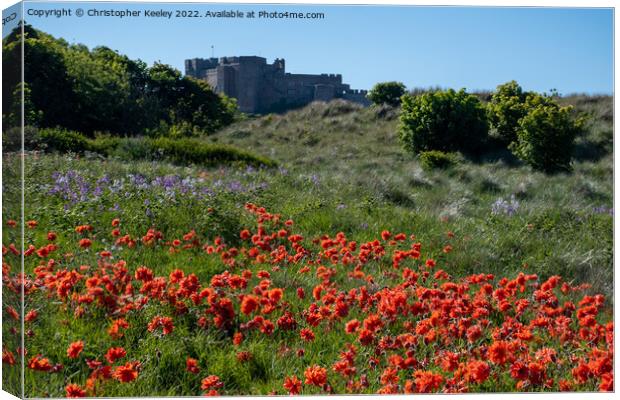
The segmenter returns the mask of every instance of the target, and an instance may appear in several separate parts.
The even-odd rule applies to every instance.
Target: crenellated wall
[[[236,99],[240,110],[247,113],[265,113],[284,110],[305,105],[313,101],[329,101],[336,98],[340,98],[366,105],[370,104],[366,97],[367,92],[362,90],[352,90],[349,85],[343,83],[341,74],[293,74],[285,72],[285,60],[277,58],[270,65],[265,58],[254,56],[234,56],[228,57],[202,59],[198,58],[185,60],[186,75],[205,80],[213,87],[216,92],[225,94]]]

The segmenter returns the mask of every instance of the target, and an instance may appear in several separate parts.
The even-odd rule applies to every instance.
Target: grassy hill
[[[363,108],[347,102],[318,103],[281,115],[273,114],[236,123],[209,137],[212,142],[232,145],[270,157],[289,169],[290,173],[319,183],[321,196],[300,187],[282,194],[283,209],[294,217],[304,205],[321,200],[321,209],[314,218],[332,220],[333,229],[340,228],[338,215],[345,214],[362,225],[368,219],[360,209],[380,207],[384,217],[375,221],[377,225],[385,224],[415,227],[422,235],[449,227],[467,237],[463,259],[456,260],[454,268],[469,272],[482,267],[487,271],[497,272],[517,269],[526,263],[530,270],[546,275],[561,274],[593,283],[597,289],[608,293],[612,292],[612,219],[609,215],[613,206],[613,158],[612,97],[570,96],[559,101],[591,116],[585,134],[577,139],[573,173],[550,175],[533,171],[506,152],[488,155],[484,162],[475,163],[462,159],[458,166],[446,170],[424,171],[416,158],[402,150],[397,138],[398,110],[387,108]],[[332,211],[325,215],[325,207]],[[442,225],[437,221],[449,221]]]
[[[283,383],[293,375],[305,380],[302,393],[370,393],[390,389],[379,383],[390,375],[394,354],[416,362],[397,371],[403,385],[412,385],[417,372],[441,374],[440,379],[455,379],[470,392],[561,390],[560,380],[569,380],[574,390],[591,391],[609,387],[608,376],[575,381],[572,368],[598,351],[605,360],[612,355],[604,333],[613,317],[613,208],[612,98],[579,96],[563,100],[592,115],[585,134],[578,139],[572,173],[549,175],[533,171],[502,151],[475,162],[464,159],[445,170],[424,170],[417,159],[401,149],[396,134],[398,111],[387,108],[363,108],[347,103],[313,104],[290,113],[245,119],[205,138],[170,143],[167,153],[141,139],[86,143],[112,146],[115,151],[69,153],[27,152],[25,158],[25,246],[24,269],[36,288],[26,295],[26,311],[38,314],[26,322],[26,395],[30,397],[64,397],[69,383],[93,396],[197,396],[215,388],[225,395],[289,393]],[[17,331],[21,323],[9,308],[19,309],[20,253],[10,247],[21,240],[19,201],[21,197],[21,157],[9,151],[3,158],[3,209],[4,279],[3,380],[7,389],[18,390],[21,374],[14,358],[21,341]],[[516,317],[535,340],[509,339],[518,345],[514,361],[529,363],[549,348],[557,353],[558,362],[544,364],[551,384],[512,379],[509,364],[486,364],[491,374],[478,380],[467,377],[468,371],[489,361],[487,351],[496,341],[496,330],[513,326]],[[334,370],[349,344],[357,345],[355,385]],[[370,342],[345,331],[345,324],[355,319],[370,327],[374,317],[382,326]],[[565,301],[581,306],[597,301],[596,314],[586,322],[596,328],[584,332]],[[494,295],[509,280],[515,284],[522,275],[533,276],[510,300],[507,311]],[[569,325],[551,329],[540,325],[541,315],[563,315],[569,310]],[[203,154],[217,153],[224,162],[177,162],[198,150]],[[394,269],[394,254],[414,248],[420,242],[420,259],[405,259],[399,269]],[[84,360],[99,360],[114,371],[114,377],[90,379],[101,369],[92,370]],[[255,296],[273,308],[244,312],[243,296]],[[534,298],[542,285],[544,294],[558,294],[558,309]],[[308,375],[324,368],[330,385],[308,384]],[[445,372],[445,351],[455,351],[458,371]],[[384,347],[402,334],[415,336],[416,343]],[[455,317],[451,314],[455,304],[442,302],[479,303]],[[465,338],[459,327],[481,326],[481,337]],[[390,299],[404,299],[405,308],[392,320]],[[109,361],[108,349],[121,347],[127,352],[119,361]],[[473,275],[495,274],[488,284],[465,282]],[[333,301],[346,301],[347,317],[337,315]],[[83,352],[69,358],[68,347],[83,341]],[[523,314],[514,315],[518,300],[530,302]],[[561,288],[545,282],[556,274],[563,278]],[[300,336],[302,328],[317,334],[311,341]],[[276,162],[237,163],[238,160],[263,160],[255,154]],[[568,331],[576,339],[564,342],[558,335]],[[265,320],[251,329],[250,319],[259,316]],[[414,270],[425,277],[411,285]],[[444,326],[436,326],[430,321],[439,315]],[[368,245],[381,256],[367,257]],[[187,369],[191,358],[200,373]],[[240,331],[245,337],[240,344],[233,339]],[[402,242],[390,242],[401,231]],[[599,292],[603,297],[581,298]]]

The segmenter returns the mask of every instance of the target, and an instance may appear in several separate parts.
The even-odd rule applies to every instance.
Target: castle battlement
[[[240,110],[249,113],[262,113],[275,112],[302,106],[313,101],[329,101],[333,99],[340,98],[368,105],[370,101],[366,98],[367,90],[351,90],[349,85],[342,82],[342,75],[330,73],[314,74],[299,74],[285,72],[285,60],[277,57],[270,65],[264,57],[254,56],[234,56],[204,59],[198,58],[185,60],[185,69],[186,75],[205,80],[213,87],[216,92],[225,94],[236,99]]]

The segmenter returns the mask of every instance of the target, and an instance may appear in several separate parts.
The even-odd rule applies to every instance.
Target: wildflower
[[[112,324],[108,330],[108,334],[114,339],[118,339],[123,337],[124,335],[121,329],[126,329],[129,327],[129,323],[123,318],[118,318],[120,319],[114,320]]]
[[[167,335],[173,332],[174,327],[172,318],[169,317],[155,316],[148,325],[148,332],[152,332],[161,327],[163,335]]]
[[[314,340],[315,338],[313,331],[307,328],[305,328],[300,331],[300,335],[303,340],[307,342],[310,342]]]
[[[246,295],[245,297],[244,295],[241,305],[241,312],[246,315],[248,315],[258,309],[259,305],[258,299],[254,296],[250,295]]]
[[[13,319],[19,321],[20,319],[20,317],[18,313],[13,307],[9,306],[7,306],[5,310]]]
[[[92,244],[91,240],[87,238],[84,238],[79,241],[79,246],[82,248],[89,248]]]
[[[205,377],[201,382],[201,388],[204,390],[217,389],[222,387],[223,383],[218,376],[214,375],[212,375]]]
[[[246,351],[241,351],[236,354],[236,357],[239,362],[244,362],[248,361],[252,359],[252,355],[250,352]]]
[[[44,372],[50,371],[53,367],[50,362],[48,358],[44,358],[40,355],[31,358],[28,362],[28,368],[39,371],[46,371]]]
[[[2,361],[10,365],[14,365],[16,361],[14,354],[9,350],[5,348],[2,352]]]
[[[354,319],[346,323],[345,328],[345,332],[350,334],[356,332],[359,326],[360,326],[360,322],[356,319]]]
[[[414,373],[414,382],[418,393],[427,393],[432,392],[437,390],[443,381],[442,375],[435,373],[431,371],[423,371],[419,370]]]
[[[466,335],[469,342],[472,343],[479,339],[482,335],[482,331],[479,325],[474,325],[468,329]]]
[[[243,342],[244,338],[243,334],[240,332],[236,332],[233,336],[233,344],[236,346],[238,346]]]
[[[188,357],[186,360],[186,367],[187,371],[188,371],[195,374],[199,373],[198,361],[195,359]]]
[[[613,381],[614,381],[614,377],[612,372],[608,372],[604,374],[603,374],[601,378],[601,381],[599,385],[599,390],[605,392],[610,392],[614,390]]]
[[[294,375],[290,377],[288,376],[287,376],[284,381],[283,387],[288,391],[290,395],[296,395],[300,394],[302,386],[302,382],[297,378],[298,377]]]
[[[518,201],[516,200],[514,195],[512,195],[509,201],[501,197],[496,200],[493,204],[491,208],[491,213],[494,215],[498,215],[503,214],[510,217],[514,215],[518,210],[520,205]]]
[[[590,370],[587,364],[583,363],[580,363],[577,367],[573,368],[571,372],[577,383],[582,384],[586,382],[591,376],[592,375]]]
[[[70,384],[65,387],[66,395],[67,398],[78,398],[85,397],[86,393],[79,385],[75,384]]]
[[[508,361],[509,357],[509,350],[508,343],[500,340],[495,342],[490,346],[488,350],[489,356],[490,361],[496,364],[503,365]]]
[[[471,381],[478,383],[482,383],[488,378],[490,373],[490,369],[487,363],[483,361],[472,361],[467,364],[467,375]]]
[[[109,364],[112,364],[117,360],[126,356],[126,352],[124,348],[120,347],[115,347],[117,348],[110,348],[107,352],[105,356],[105,357]]]
[[[327,380],[327,374],[326,369],[317,365],[312,366],[307,368],[304,373],[305,379],[305,384],[317,386],[322,387],[326,384]]]
[[[138,375],[137,366],[140,364],[136,362],[129,362],[124,365],[119,366],[114,369],[113,376],[115,378],[120,382],[125,383],[130,382],[137,379]]]
[[[81,341],[77,341],[70,344],[67,350],[67,357],[73,359],[77,358],[82,351],[84,347],[84,343],[80,340]]]

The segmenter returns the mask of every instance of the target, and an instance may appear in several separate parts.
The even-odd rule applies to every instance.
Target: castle
[[[265,58],[254,56],[240,56],[203,59],[199,58],[185,60],[185,69],[186,75],[205,80],[218,92],[236,99],[240,111],[247,113],[261,113],[278,112],[302,106],[314,101],[329,101],[333,99],[343,99],[369,106],[369,101],[366,97],[368,91],[351,89],[349,85],[342,82],[342,76],[338,74],[293,74],[285,72],[285,59],[276,59],[272,64],[268,64]]]

